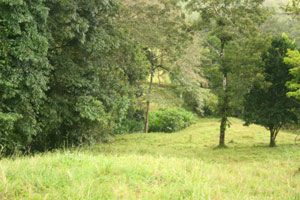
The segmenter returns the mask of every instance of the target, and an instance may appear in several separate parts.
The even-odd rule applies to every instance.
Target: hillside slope
[[[257,126],[243,127],[241,120],[231,119],[232,125],[227,134],[228,149],[216,149],[218,138],[218,119],[202,119],[199,123],[183,131],[172,134],[159,133],[155,134],[134,134],[118,136],[113,143],[67,152],[48,153],[28,158],[4,159],[0,161],[0,199],[86,199],[193,199],[197,200],[202,199],[231,199],[269,199],[300,199],[300,158],[300,145],[294,145],[295,135],[280,131],[278,138],[278,148],[268,148],[268,133],[264,128]]]

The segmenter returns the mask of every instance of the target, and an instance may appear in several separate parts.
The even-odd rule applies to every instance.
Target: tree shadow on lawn
[[[120,156],[125,155],[137,155],[159,157],[179,158],[198,159],[206,162],[215,163],[242,162],[265,161],[263,162],[272,161],[280,161],[286,159],[299,159],[299,155],[300,145],[288,144],[280,144],[274,148],[270,148],[267,143],[262,143],[249,146],[228,146],[225,148],[216,148],[216,146],[208,146],[204,147],[194,146],[186,146],[166,145],[162,146],[156,145],[152,146],[146,145],[128,146],[124,146],[121,148],[117,145],[103,145],[100,149],[99,147],[92,150],[91,151],[96,154],[101,153],[108,155]]]
[[[218,148],[214,147],[206,148],[205,152],[202,153],[201,153],[200,157],[203,157],[204,154],[207,153],[217,161],[223,157],[224,157],[228,160],[236,161],[240,162],[249,161],[271,161],[287,159],[298,159],[299,155],[300,145],[290,144],[280,144],[272,148],[271,149],[267,143],[261,143],[259,144],[255,144],[251,146],[238,146],[223,148]]]

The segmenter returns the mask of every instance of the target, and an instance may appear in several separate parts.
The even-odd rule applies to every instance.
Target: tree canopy
[[[299,102],[292,98],[287,97],[288,88],[286,87],[286,83],[292,79],[292,77],[289,72],[291,65],[284,62],[284,58],[285,58],[289,49],[295,49],[295,44],[285,35],[282,37],[273,39],[271,46],[262,56],[264,64],[263,67],[263,74],[260,76],[264,76],[263,81],[256,81],[250,91],[245,96],[245,109],[244,114],[245,124],[249,125],[253,123],[261,125],[268,129],[270,132],[270,145],[271,147],[275,146],[275,140],[280,129],[285,125],[291,122],[297,122],[298,118],[295,110],[300,106]]]
[[[262,4],[263,0],[242,1],[238,0],[224,0],[216,1],[190,0],[186,7],[190,11],[199,13],[199,18],[195,23],[193,28],[197,31],[207,31],[213,40],[214,44],[207,40],[205,40],[206,43],[216,55],[214,63],[215,69],[214,74],[218,77],[217,79],[219,103],[219,108],[221,117],[220,134],[219,146],[225,146],[225,132],[228,125],[228,116],[230,116],[230,101],[231,97],[229,83],[230,82],[229,77],[232,72],[231,58],[227,55],[227,51],[231,49],[235,42],[244,37],[250,37],[257,32],[257,25],[263,22],[264,18]]]
[[[98,140],[97,138],[120,132],[127,116],[132,115],[138,111],[136,98],[138,89],[137,81],[146,79],[146,58],[141,48],[137,47],[125,34],[117,20],[121,11],[119,4],[115,0],[101,1],[83,1],[79,0],[67,1],[28,1],[1,1],[0,5],[1,15],[0,19],[1,61],[1,108],[1,146],[8,152],[16,151],[43,150],[61,146],[67,146],[86,142],[90,143]]]

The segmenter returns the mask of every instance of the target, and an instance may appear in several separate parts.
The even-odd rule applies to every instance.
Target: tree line
[[[294,43],[285,37],[271,40],[269,34],[262,31],[261,27],[268,18],[268,11],[263,5],[263,0],[242,1],[238,0],[222,0],[214,1],[194,0],[186,1],[170,0],[140,1],[130,0],[120,1],[112,0],[4,0],[0,2],[0,89],[0,143],[1,153],[8,154],[16,152],[46,151],[55,148],[95,143],[100,140],[105,141],[112,135],[132,131],[137,126],[146,121],[144,128],[147,133],[149,108],[142,106],[144,93],[148,93],[146,102],[151,103],[151,80],[148,90],[143,89],[143,83],[159,69],[169,73],[173,81],[185,86],[190,83],[180,67],[188,65],[183,55],[188,56],[187,50],[194,42],[196,38],[202,48],[200,52],[202,59],[191,62],[194,69],[201,66],[201,70],[194,73],[209,80],[209,87],[218,98],[218,116],[221,116],[220,135],[220,146],[225,146],[225,130],[230,123],[227,117],[236,115],[244,116],[247,124],[256,123],[266,126],[276,136],[283,123],[297,120],[297,102],[293,98],[299,98],[298,76],[299,54]],[[260,112],[267,105],[251,96],[270,96],[269,91],[278,92],[277,86],[282,88],[282,93],[271,99],[280,99],[288,108],[276,107],[273,116],[266,110],[267,115],[256,112],[261,105]],[[295,0],[288,4],[285,11],[299,17],[299,2]],[[273,122],[280,123],[279,127],[267,122],[260,122],[259,119],[271,120],[275,117]],[[281,74],[272,71],[277,64]],[[253,104],[244,104],[244,98]],[[287,83],[289,90],[285,89]]]

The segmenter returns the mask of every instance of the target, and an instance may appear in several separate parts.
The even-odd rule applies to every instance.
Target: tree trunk
[[[225,132],[227,127],[228,115],[229,100],[227,92],[227,73],[224,74],[223,87],[224,91],[224,95],[222,101],[223,99],[221,110],[221,117],[220,134],[219,145],[220,147],[224,147],[225,145]]]
[[[225,134],[227,123],[227,121],[226,116],[222,116],[220,128],[220,134],[219,143],[219,147],[224,147],[225,145]]]
[[[146,117],[145,126],[144,130],[146,134],[147,132],[148,134],[149,120],[149,114],[150,104],[151,96],[152,88],[154,73],[154,69],[151,69],[151,75],[150,79],[149,88],[147,100]]]
[[[225,42],[221,42],[221,47],[220,58],[223,75],[223,94],[221,108],[221,119],[220,132],[219,147],[224,147],[225,145],[225,132],[227,127],[228,115],[229,102],[228,91],[228,77],[226,68],[223,58],[225,55],[224,49],[225,45]]]
[[[278,134],[281,127],[281,126],[274,128],[270,128],[270,145],[268,146],[272,147],[275,147],[276,145],[276,138]]]
[[[268,146],[273,147],[277,146],[276,145],[275,141],[276,137],[275,131],[272,129],[270,131],[270,145]]]

